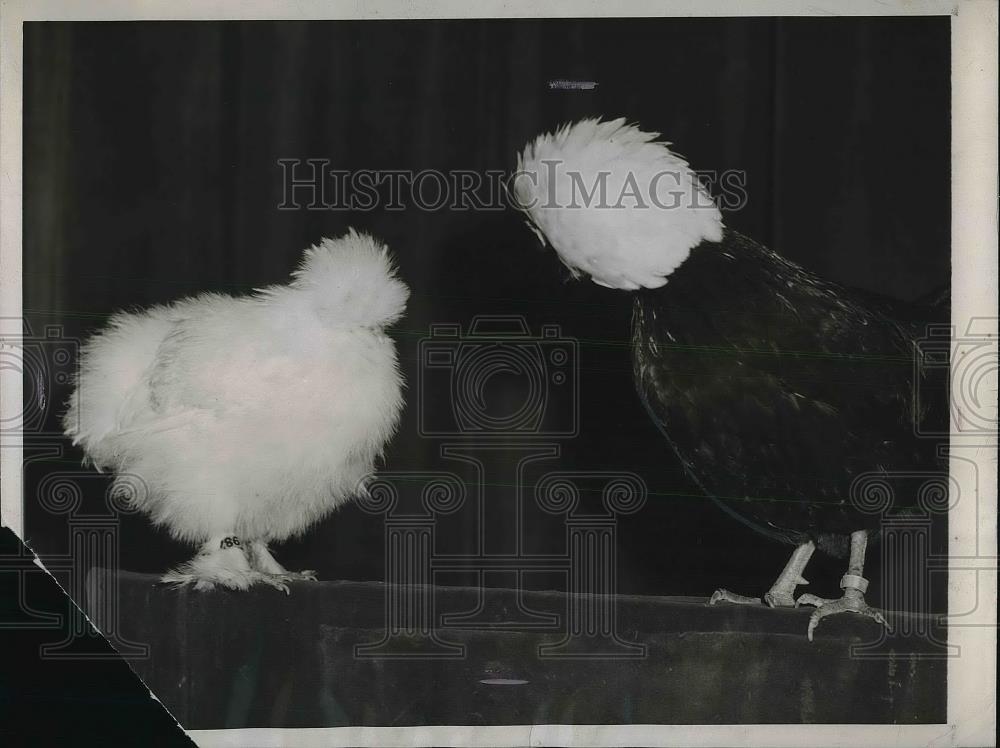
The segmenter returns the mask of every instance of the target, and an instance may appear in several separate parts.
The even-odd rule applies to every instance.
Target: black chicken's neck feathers
[[[721,242],[703,242],[695,247],[687,259],[669,276],[667,284],[657,289],[641,290],[638,294],[651,300],[659,297],[676,309],[684,302],[693,302],[692,309],[702,309],[708,304],[716,313],[733,311],[732,307],[753,300],[756,308],[792,309],[792,298],[811,301],[818,312],[834,309],[853,313],[856,318],[880,319],[886,322],[905,325],[927,319],[929,304],[908,303],[872,292],[845,286],[825,279],[780,255],[767,247],[737,232],[727,229]],[[936,291],[926,300],[941,305],[942,292]],[[946,302],[950,299],[945,293],[942,301]]]

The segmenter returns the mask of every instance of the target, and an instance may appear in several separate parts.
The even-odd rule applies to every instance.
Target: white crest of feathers
[[[657,140],[660,133],[645,132],[621,118],[610,121],[590,118],[539,136],[519,154],[513,195],[539,237],[547,239],[573,275],[588,274],[595,283],[612,288],[630,290],[660,287],[701,241],[721,241],[723,229],[721,213],[686,161],[668,148],[669,143]]]
[[[286,287],[273,287],[266,289],[262,293],[283,293],[304,294],[320,316],[342,327],[353,326],[385,326],[398,320],[404,313],[409,293],[407,286],[398,279],[394,262],[388,248],[369,234],[352,229],[339,238],[323,238],[318,244],[306,249],[299,267],[292,273],[293,281]]]

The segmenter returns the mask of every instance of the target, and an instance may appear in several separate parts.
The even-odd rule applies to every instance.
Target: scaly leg
[[[815,549],[815,545],[811,540],[797,546],[783,570],[769,591],[765,595],[763,601],[770,607],[791,607],[795,606],[794,593],[796,586],[809,584],[802,575]],[[754,598],[737,594],[724,589],[715,590],[708,604],[713,604],[722,601],[738,604],[759,605],[763,604],[761,598]]]
[[[271,575],[285,581],[317,581],[316,572],[312,570],[304,570],[300,572],[291,572],[285,569],[274,557],[270,552],[265,542],[260,540],[253,540],[248,543],[249,550],[248,555],[251,567],[262,573]]]
[[[867,532],[857,531],[851,534],[851,546],[848,570],[841,580],[840,585],[845,592],[840,599],[829,600],[810,594],[802,594],[794,605],[813,605],[817,607],[810,617],[807,635],[809,640],[813,641],[813,632],[823,618],[834,614],[850,612],[867,616],[888,627],[886,620],[878,610],[869,606],[864,599],[864,593],[868,587],[868,581],[863,577],[863,573],[867,542]]]
[[[176,568],[169,571],[161,577],[161,582],[181,587],[191,584],[195,590],[202,591],[211,590],[217,585],[231,589],[244,590],[255,584],[261,583],[270,585],[288,594],[289,590],[284,581],[275,575],[261,572],[251,565],[247,547],[237,536],[231,534],[213,538],[205,543],[194,558]]]

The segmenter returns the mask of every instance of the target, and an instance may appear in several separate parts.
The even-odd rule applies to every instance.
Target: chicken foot
[[[815,549],[815,545],[811,540],[797,546],[783,570],[763,599],[741,595],[722,588],[715,591],[709,601],[710,606],[720,602],[726,602],[745,605],[761,605],[765,603],[770,607],[794,607],[796,603],[794,597],[795,588],[799,585],[804,585],[809,583],[802,575]]]

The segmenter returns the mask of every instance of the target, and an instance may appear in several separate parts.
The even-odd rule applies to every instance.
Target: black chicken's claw
[[[811,615],[808,626],[807,635],[809,641],[813,641],[813,633],[823,618],[833,615],[844,613],[852,613],[862,615],[871,618],[881,625],[889,628],[887,621],[879,610],[868,605],[862,597],[845,597],[835,600],[826,601],[811,595],[802,595],[796,604],[805,604],[818,605]],[[815,598],[815,600],[801,600],[805,597]]]
[[[743,605],[762,605],[761,597],[755,598],[734,593],[724,589],[720,588],[713,593],[708,604],[713,605],[720,602],[725,602]]]
[[[836,600],[823,598],[810,593],[805,593],[795,600],[794,606],[797,608],[803,605],[810,605],[819,608],[834,602]]]

